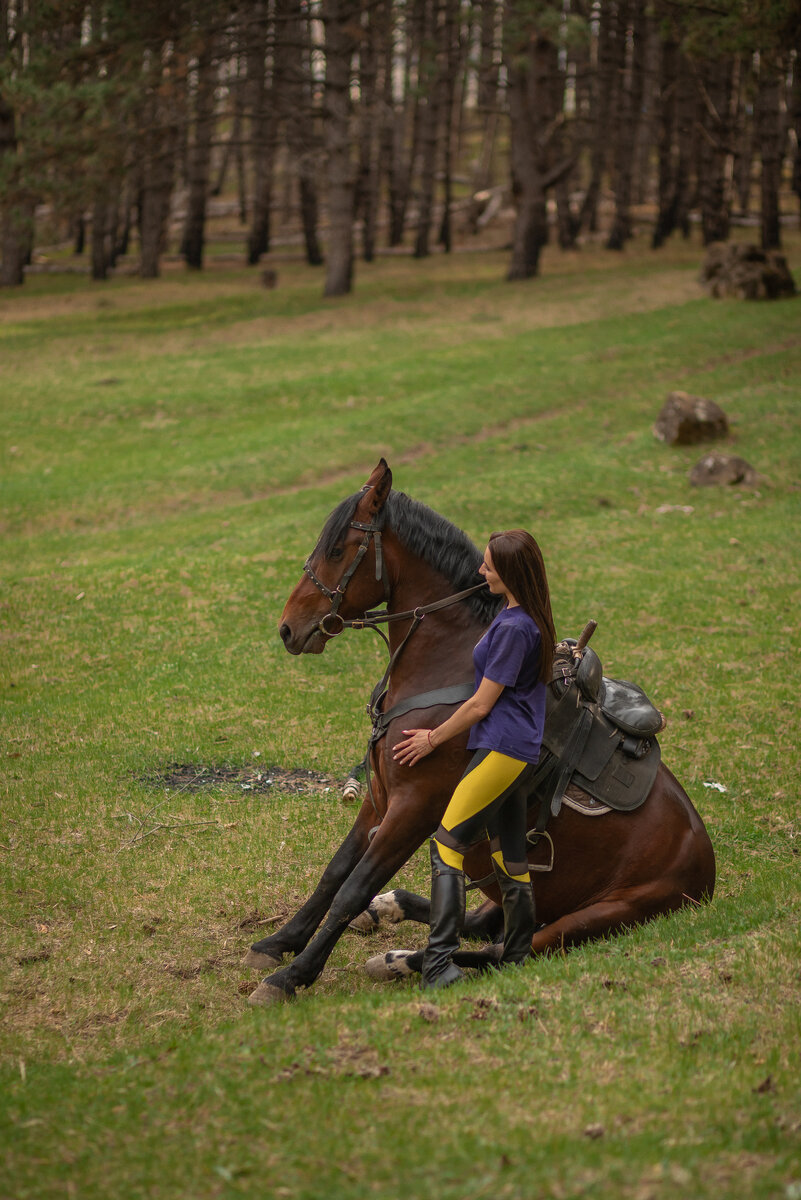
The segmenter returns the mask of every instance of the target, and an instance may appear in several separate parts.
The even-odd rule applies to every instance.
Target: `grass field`
[[[406,1197],[422,1200],[771,1197],[801,1200],[801,914],[798,719],[801,300],[764,304],[708,301],[696,285],[700,247],[677,244],[656,255],[636,244],[624,255],[547,253],[539,280],[505,284],[503,254],[384,260],[360,269],[353,297],[324,302],[319,272],[282,262],[276,291],[260,289],[257,272],[219,268],[200,278],[176,272],[156,281],[38,277],[0,299],[3,707],[0,936],[4,947],[0,1196],[13,1198]],[[607,673],[637,680],[669,716],[662,752],[706,820],[719,860],[715,901],[604,942],[425,998],[410,985],[373,984],[362,962],[383,947],[423,945],[419,926],[343,938],[316,987],[278,1010],[250,1010],[243,952],[304,900],[355,816],[336,786],[362,754],[368,728],[363,706],[385,663],[379,640],[352,632],[317,658],[291,659],[276,636],[277,619],[329,509],[361,484],[382,454],[392,465],[396,486],[451,518],[480,543],[494,527],[529,526],[546,552],[559,635],[576,635],[590,616]],[[651,430],[667,391],[679,388],[717,400],[733,422],[732,449],[764,477],[757,489],[691,488],[687,475],[703,449],[664,447]],[[299,794],[263,785],[276,768],[311,770],[330,782]],[[399,873],[397,884],[427,891],[426,848]],[[792,234],[786,249],[799,281],[801,237]],[[232,779],[205,787],[202,773],[226,769]],[[190,768],[181,787],[162,781],[178,765]]]

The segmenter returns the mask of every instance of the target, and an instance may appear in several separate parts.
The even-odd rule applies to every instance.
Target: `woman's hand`
[[[397,743],[393,746],[393,759],[409,766],[413,766],[421,759],[432,752],[435,748],[431,743],[431,729],[415,729],[413,730],[403,730],[404,740]]]

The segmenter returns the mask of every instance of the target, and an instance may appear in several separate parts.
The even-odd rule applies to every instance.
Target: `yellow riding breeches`
[[[488,836],[493,859],[507,875],[522,882],[530,879],[526,853],[527,813],[529,789],[527,785],[536,766],[491,750],[479,750],[475,754],[453,794],[434,837],[443,861],[459,870],[463,868],[464,855],[470,846]]]

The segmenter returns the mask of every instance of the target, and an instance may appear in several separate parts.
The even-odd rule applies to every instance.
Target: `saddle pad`
[[[563,798],[563,804],[586,816],[601,816],[613,810],[610,806],[603,804],[575,785],[571,783],[566,790]]]

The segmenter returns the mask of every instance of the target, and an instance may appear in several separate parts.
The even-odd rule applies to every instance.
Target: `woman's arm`
[[[403,730],[404,740],[395,744],[393,748],[393,758],[403,764],[411,766],[444,742],[473,726],[486,717],[494,706],[504,689],[504,685],[496,683],[484,677],[474,695],[464,703],[444,722],[433,729]]]

